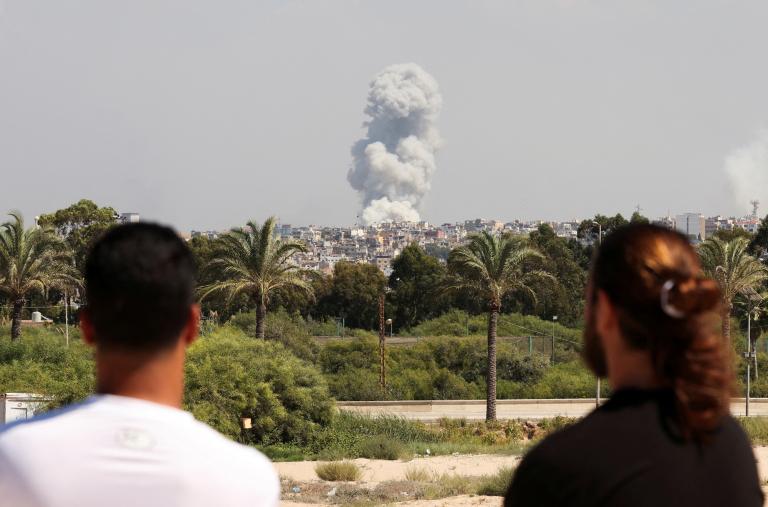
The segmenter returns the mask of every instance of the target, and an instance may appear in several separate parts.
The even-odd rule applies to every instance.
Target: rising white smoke
[[[442,99],[436,80],[415,63],[388,66],[371,81],[365,113],[369,118],[364,124],[368,128],[366,137],[356,142],[352,147],[353,165],[348,173],[347,178],[352,187],[361,193],[363,210],[361,217],[365,224],[393,221],[418,221],[420,204],[431,186],[431,178],[436,168],[435,153],[441,143],[435,122],[442,105]]]
[[[746,209],[751,200],[757,199],[764,204],[768,204],[768,130],[762,129],[751,143],[733,151],[725,159],[725,171],[729,177],[734,199],[738,205]]]

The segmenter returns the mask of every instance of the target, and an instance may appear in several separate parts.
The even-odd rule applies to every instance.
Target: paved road
[[[485,418],[485,400],[428,400],[426,401],[383,401],[337,402],[339,409],[344,411],[374,415],[383,414],[395,415],[404,418],[429,422],[445,417],[450,418],[464,418],[470,420],[481,420]],[[544,399],[540,400],[497,400],[497,417],[501,419],[540,419],[558,416],[582,417],[595,408],[595,399],[563,399],[559,400]],[[751,399],[750,416],[768,416],[768,398]],[[743,417],[745,410],[744,398],[733,400],[731,410],[734,415]]]

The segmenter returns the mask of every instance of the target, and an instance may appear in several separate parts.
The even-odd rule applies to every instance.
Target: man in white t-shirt
[[[115,227],[96,243],[85,264],[87,307],[80,313],[83,339],[95,347],[98,393],[81,403],[0,429],[0,506],[27,507],[245,507],[278,506],[280,490],[279,480],[269,460],[257,451],[228,440],[181,409],[185,350],[196,339],[200,309],[194,302],[195,274],[193,257],[185,244],[171,229],[153,224],[132,224]]]

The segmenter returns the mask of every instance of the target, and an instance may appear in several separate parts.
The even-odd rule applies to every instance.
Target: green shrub
[[[265,339],[280,342],[296,356],[307,361],[316,362],[320,348],[310,333],[310,328],[300,315],[290,316],[282,307],[267,313],[265,324]],[[242,331],[249,337],[255,337],[255,311],[238,313],[230,318],[228,324]]]
[[[496,474],[489,476],[483,478],[477,488],[477,494],[485,496],[504,496],[506,493],[511,483],[514,473],[514,469],[510,467],[503,467]]]
[[[339,412],[329,425],[313,433],[307,447],[309,452],[326,458],[359,457],[364,442],[375,437],[383,437],[405,444],[417,442],[434,442],[439,437],[422,423],[392,416],[371,417],[347,412]]]
[[[277,462],[291,462],[304,461],[307,459],[302,448],[294,445],[286,444],[272,444],[274,445],[260,446],[256,447],[267,456],[271,460]]]
[[[315,368],[292,355],[282,344],[271,341],[252,339],[232,326],[226,326],[198,341],[189,349],[186,372],[185,406],[200,420],[212,426],[225,435],[249,443],[266,445],[280,443],[305,444],[309,436],[331,421],[333,414],[333,402],[323,379]],[[251,418],[252,429],[243,431],[239,425],[242,417]]]
[[[363,440],[359,447],[359,456],[365,458],[371,459],[396,460],[403,456],[405,452],[403,444],[398,441],[382,435],[370,437]]]
[[[548,435],[556,431],[558,431],[572,425],[578,421],[578,419],[569,417],[561,416],[556,416],[553,418],[549,418],[543,419],[538,422],[538,426]]]
[[[321,480],[330,481],[358,481],[362,475],[359,467],[353,463],[349,462],[330,462],[316,465],[315,470],[317,475]]]
[[[11,343],[8,330],[4,327],[0,333],[0,392],[26,392],[46,395],[53,400],[44,408],[53,408],[82,400],[92,393],[95,387],[94,362],[92,356],[92,349],[83,343],[76,328],[70,328],[70,344],[67,348],[62,328],[25,328],[21,339]]]

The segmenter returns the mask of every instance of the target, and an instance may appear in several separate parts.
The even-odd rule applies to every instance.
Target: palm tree
[[[540,270],[528,269],[530,260],[543,258],[542,254],[533,248],[527,247],[521,239],[508,234],[497,236],[484,231],[470,236],[468,243],[451,250],[448,259],[448,269],[451,276],[448,287],[453,290],[460,289],[468,289],[481,297],[487,302],[489,313],[487,335],[488,347],[487,356],[487,401],[486,420],[496,420],[496,345],[498,317],[503,297],[512,291],[522,291],[528,294],[535,300],[536,295],[530,284],[536,279],[553,278],[550,274]]]
[[[33,293],[44,293],[51,288],[61,288],[73,284],[77,281],[72,263],[72,255],[62,239],[56,235],[53,229],[45,227],[35,227],[25,230],[22,216],[16,212],[11,212],[12,220],[0,225],[0,291],[12,304],[11,339],[15,341],[21,336],[21,314],[27,297]]]
[[[307,251],[306,246],[299,241],[275,239],[275,218],[270,216],[261,226],[253,221],[249,221],[245,228],[232,230],[220,238],[218,248],[214,257],[204,268],[217,280],[198,289],[202,299],[215,292],[222,292],[227,295],[229,301],[241,294],[247,294],[256,307],[256,338],[265,338],[265,318],[271,294],[278,289],[292,287],[312,293],[311,286],[304,276],[306,272],[291,262],[292,255]]]
[[[727,346],[730,347],[730,318],[733,310],[735,298],[740,294],[755,288],[768,278],[768,270],[759,260],[751,255],[748,250],[749,242],[741,237],[728,241],[715,237],[704,242],[700,245],[699,251],[705,273],[712,278],[719,284],[722,295],[722,333]]]

